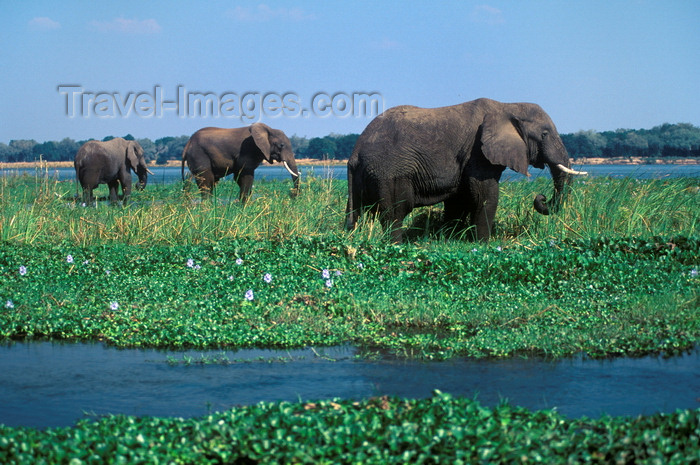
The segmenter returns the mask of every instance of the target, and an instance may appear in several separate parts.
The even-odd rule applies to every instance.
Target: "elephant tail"
[[[354,193],[354,172],[356,167],[352,156],[347,165],[348,193],[348,198],[346,210],[346,224],[345,226],[347,230],[351,230],[355,228],[358,217],[358,212],[356,209],[360,206],[355,204]]]
[[[184,149],[182,154],[181,169],[181,177],[184,184],[185,179],[184,174],[184,168],[187,157],[187,153],[188,153],[190,148],[191,140],[188,140],[188,141]]]

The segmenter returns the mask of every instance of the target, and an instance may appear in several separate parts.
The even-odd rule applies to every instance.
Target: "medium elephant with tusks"
[[[118,200],[117,190],[120,184],[122,190],[124,205],[128,203],[132,187],[131,170],[135,172],[138,177],[137,189],[142,189],[146,186],[148,174],[153,174],[148,168],[143,156],[144,151],[138,142],[132,140],[128,141],[122,138],[115,138],[106,142],[89,141],[82,145],[75,156],[74,163],[77,178],[82,186],[83,194],[83,202],[87,205],[92,205],[94,201],[93,190],[100,184],[107,184],[109,188],[109,196],[111,204],[116,204]]]
[[[262,123],[256,123],[248,127],[238,128],[217,128],[211,127],[200,129],[191,136],[183,151],[181,172],[183,181],[185,180],[184,169],[185,162],[197,183],[203,198],[209,197],[216,182],[223,177],[233,174],[240,188],[239,198],[242,203],[249,198],[254,179],[254,171],[264,160],[270,163],[281,162],[293,178],[292,196],[298,193],[300,178],[290,141],[283,131],[272,128]]]
[[[570,159],[553,122],[540,106],[530,103],[503,103],[488,99],[480,99],[456,105],[431,109],[408,106],[395,107],[376,117],[361,134],[348,161],[348,200],[346,212],[346,227],[353,229],[363,209],[377,213],[384,228],[389,230],[395,243],[402,240],[404,218],[415,208],[444,202],[445,219],[472,228],[475,239],[488,240],[491,234],[499,198],[499,180],[506,167],[528,176],[528,164],[538,168],[549,167],[553,179],[554,195],[549,201],[540,193],[534,200],[534,210],[546,215],[559,209],[572,175],[586,174],[571,169]]]

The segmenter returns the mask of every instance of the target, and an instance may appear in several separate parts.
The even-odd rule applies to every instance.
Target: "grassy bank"
[[[289,198],[290,182],[258,183],[251,203],[239,205],[235,183],[222,183],[213,202],[200,202],[194,190],[182,192],[180,184],[153,186],[135,194],[129,207],[82,208],[75,202],[76,184],[32,177],[1,178],[0,182],[0,340],[47,337],[74,340],[100,340],[123,347],[289,347],[351,343],[362,347],[366,356],[391,354],[419,358],[541,356],[556,358],[583,352],[592,357],[677,353],[693,347],[700,338],[699,290],[700,286],[700,191],[697,178],[656,181],[594,178],[576,183],[561,214],[545,217],[532,212],[534,194],[552,190],[548,180],[503,183],[494,239],[488,244],[468,243],[441,226],[441,208],[420,208],[407,220],[409,242],[391,246],[380,226],[369,220],[353,233],[342,230],[346,193],[345,182],[306,178],[299,198]],[[0,427],[0,460],[7,463],[32,463],[124,461],[198,463],[273,461],[307,463],[432,463],[542,461],[552,463],[692,463],[700,458],[698,409],[648,417],[566,420],[553,411],[533,412],[505,405],[490,409],[469,400],[438,395],[426,400],[377,399],[354,402],[344,400],[256,405],[196,419],[112,417],[47,431]]]

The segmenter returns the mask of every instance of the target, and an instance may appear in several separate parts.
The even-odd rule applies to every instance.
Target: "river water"
[[[668,359],[656,357],[624,358],[602,361],[586,360],[581,357],[557,361],[546,361],[541,359],[471,360],[462,359],[439,362],[396,360],[362,360],[355,357],[356,349],[349,347],[320,348],[284,351],[246,350],[225,352],[224,363],[184,363],[187,356],[196,361],[222,359],[222,351],[192,351],[184,352],[114,348],[97,343],[85,344],[50,342],[19,342],[0,346],[0,423],[10,426],[52,427],[72,425],[77,419],[107,414],[192,417],[262,401],[309,401],[333,398],[355,399],[384,395],[418,398],[428,397],[436,389],[456,395],[476,398],[484,405],[494,406],[506,398],[511,404],[534,409],[554,408],[567,417],[598,417],[602,414],[632,416],[700,407],[700,350]]]
[[[639,179],[658,179],[678,177],[700,177],[700,165],[574,165],[575,169],[586,171],[592,176],[599,177],[603,176],[616,177],[629,177]],[[50,178],[62,181],[76,179],[74,168],[51,168],[47,170],[38,170],[34,168],[0,170],[0,176],[27,175],[34,176],[38,174],[43,177],[48,174]],[[317,177],[346,180],[347,176],[347,169],[345,165],[325,166],[301,166],[302,178],[311,175]],[[155,174],[149,177],[148,183],[163,184],[181,181],[181,169],[177,167],[153,167],[149,169]],[[290,179],[290,175],[281,165],[259,166],[255,172],[256,180],[271,180]],[[507,168],[503,174],[502,181],[509,181],[527,179],[535,179],[541,176],[550,177],[548,168],[542,170],[530,167],[531,178],[528,178]]]

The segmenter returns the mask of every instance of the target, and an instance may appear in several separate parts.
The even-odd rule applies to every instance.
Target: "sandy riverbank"
[[[48,162],[44,161],[38,162],[0,162],[0,169],[15,169],[38,168],[73,168],[73,161]],[[329,160],[325,161],[313,159],[297,159],[297,164],[301,166],[341,166],[346,164],[348,160]],[[149,166],[181,167],[181,160],[170,160],[164,165],[157,165],[152,162]]]
[[[625,165],[664,164],[700,165],[700,159],[696,158],[672,158],[666,159],[634,157],[619,157],[615,158],[577,158],[571,161],[575,165],[597,165],[602,164]],[[73,161],[62,161],[60,162],[0,162],[0,169],[44,168],[73,168]],[[298,166],[341,166],[346,164],[348,160],[327,160],[325,161],[313,159],[297,159]],[[151,164],[150,166],[180,167],[182,163],[178,160],[169,160],[166,165],[159,165]]]
[[[573,164],[580,165],[580,164],[591,165],[609,164],[618,165],[634,165],[657,164],[669,164],[692,165],[696,165],[700,164],[700,159],[696,158],[655,158],[633,157],[616,157],[614,158],[577,158],[571,161]]]

